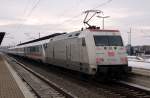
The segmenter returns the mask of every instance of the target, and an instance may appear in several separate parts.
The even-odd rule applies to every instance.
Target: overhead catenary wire
[[[35,0],[38,2],[35,2],[35,3],[28,13],[26,17],[30,17],[34,10],[36,9],[39,4],[41,0]]]
[[[30,4],[30,0],[28,0],[27,4],[24,9],[23,14],[23,23],[22,24],[27,21],[28,17],[30,17],[33,12],[36,8],[40,2],[40,0],[36,0],[34,4],[29,11],[27,11],[28,9],[28,5]],[[21,29],[22,26],[21,23],[17,29]]]
[[[23,10],[24,16],[24,18],[23,22],[24,22],[28,19],[27,18],[31,16],[33,12],[37,7],[41,0],[35,0],[35,1],[32,7],[31,6],[31,10],[30,8],[28,12],[28,8],[29,6],[28,5],[30,4],[30,0],[28,0],[28,2],[26,6],[25,7],[24,12]]]
[[[22,21],[25,21],[25,16],[27,12],[29,6],[27,5],[29,5],[31,0],[27,0],[27,1],[24,8],[22,12],[24,12],[22,14],[23,16]],[[16,27],[16,32],[20,32],[19,31],[22,26],[20,22]],[[12,33],[11,37],[7,37],[7,38],[12,39],[12,36],[14,40],[14,37]]]
[[[24,8],[23,13],[23,20],[22,18],[23,23],[26,19],[25,19],[27,11],[28,11],[29,5],[31,2],[30,1],[32,0],[28,0]],[[21,27],[22,26],[21,23],[17,26],[17,30],[19,30]],[[17,32],[17,31],[16,30],[16,32]]]
[[[72,9],[69,8],[68,10],[68,8],[63,11],[61,11],[63,12],[59,14],[60,17],[61,15],[61,17],[65,15],[67,11],[68,12],[70,10],[72,10],[74,8],[78,9],[81,4],[84,0],[78,0],[75,5],[77,5],[70,8]]]
[[[30,9],[29,5],[31,2],[31,0],[28,0],[26,5],[23,11],[23,21],[22,19],[23,22],[18,25],[17,28],[16,32],[19,32],[21,28],[22,30],[23,26],[23,25],[32,14],[33,12],[38,6],[41,0],[34,0],[33,4],[32,5],[30,10],[29,7]]]
[[[83,16],[83,12],[81,12],[81,13],[72,17],[71,18],[64,21],[59,25],[61,25],[67,22],[69,23],[69,22],[73,21],[74,18],[77,18],[81,16],[82,14]],[[104,6],[109,3],[113,1],[111,0],[107,0],[106,2],[99,4],[92,8],[90,9],[92,10],[96,9],[100,7]]]
[[[79,18],[83,13],[81,11],[80,13],[70,18],[65,20],[61,23],[57,24],[59,25],[63,25],[64,23],[68,23],[74,21],[75,17],[76,19]],[[84,0],[78,0],[78,3],[77,1],[76,6],[77,4],[76,9],[79,8],[79,7],[83,1]],[[68,10],[64,10],[59,16],[61,16],[61,17],[65,15],[67,13],[65,12],[71,9],[66,9]],[[70,8],[73,9],[73,8],[74,7]],[[82,13],[82,14],[81,15],[81,13]]]
[[[26,4],[24,9],[23,12],[23,19],[25,17],[27,12],[28,12],[29,5],[31,2],[31,0],[27,0],[27,4]]]
[[[111,2],[113,1],[111,0],[107,0],[107,1],[96,6],[92,8],[93,10],[106,5]]]

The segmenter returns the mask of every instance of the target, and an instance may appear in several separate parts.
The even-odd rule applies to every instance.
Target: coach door
[[[71,63],[71,44],[70,39],[67,39],[66,50],[66,61],[68,67]]]

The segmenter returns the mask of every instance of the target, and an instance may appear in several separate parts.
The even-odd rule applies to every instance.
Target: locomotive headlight
[[[104,62],[104,59],[99,57],[96,58],[96,63],[100,63]]]
[[[128,60],[127,57],[123,57],[121,58],[120,59],[122,63],[127,63]]]

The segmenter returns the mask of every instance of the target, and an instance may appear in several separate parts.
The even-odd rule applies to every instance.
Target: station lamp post
[[[131,27],[129,32],[127,32],[128,34],[128,44],[131,45]]]
[[[127,32],[128,34],[128,45],[129,51],[129,55],[131,55],[131,50],[132,52],[131,47],[132,47],[131,44],[131,27],[129,32]]]
[[[111,16],[97,16],[98,18],[102,18],[102,22],[103,28],[104,30],[104,20],[105,18],[109,18]]]

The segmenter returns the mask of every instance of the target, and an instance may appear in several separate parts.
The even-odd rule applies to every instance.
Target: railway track
[[[11,59],[16,63],[21,66],[24,70],[24,72],[23,71],[23,69],[21,74],[20,72],[16,70],[19,75],[23,81],[25,81],[29,86],[32,90],[32,91],[36,96],[38,98],[77,98],[77,97],[71,94],[71,93],[60,87],[58,85],[51,81],[46,78],[38,73],[29,68],[20,62],[15,59],[11,57],[8,57]],[[39,88],[44,90],[37,90],[33,84],[32,86],[32,82],[31,84],[22,73],[25,73],[27,74],[25,75],[29,75],[30,78],[31,77],[35,77],[33,78],[39,81],[37,82],[40,82],[43,87],[47,87],[45,88]],[[31,74],[28,74],[27,71],[30,73]],[[32,73],[32,76],[31,75]],[[40,92],[41,91],[43,92]]]
[[[138,94],[141,95],[144,97],[145,96],[147,98],[148,97],[149,98],[150,96],[150,88],[139,85],[132,83],[124,81],[116,81],[122,85],[127,86],[127,87],[139,92],[145,92],[142,94]],[[144,93],[149,95],[147,96],[148,95],[143,95],[145,94]]]
[[[78,95],[79,98],[84,98],[87,96],[85,95],[86,93],[89,97],[88,98],[150,98],[150,93],[149,89],[142,88],[136,85],[137,84],[132,84],[131,86],[131,83],[114,81],[108,82],[106,83],[100,82],[93,80],[87,80],[86,82],[81,80],[78,79],[80,78],[76,78],[73,74],[66,75],[69,73],[65,72],[61,72],[61,76],[62,75],[64,74],[65,75],[61,77],[65,78],[67,77],[63,77],[65,76],[69,76],[69,78],[74,78],[70,80],[72,81],[70,82],[76,82],[79,86],[83,86],[83,87],[88,89],[88,90],[91,94],[92,95],[88,95],[87,91],[82,93],[85,97]],[[101,95],[101,97],[100,96],[95,97],[92,93],[99,95]],[[25,64],[24,67],[28,70],[30,70]],[[49,81],[46,76],[45,76],[47,81]],[[71,97],[70,96],[70,94],[69,97],[67,96],[68,98],[73,98]],[[38,71],[43,72],[41,71],[40,70],[40,69],[38,69]],[[83,91],[80,88],[81,92]],[[56,69],[57,71],[59,70],[57,69]],[[77,94],[79,93],[74,93]],[[37,70],[35,71],[37,72]],[[43,73],[39,73],[41,74]],[[60,88],[59,86],[58,88]],[[73,86],[72,88],[74,88]]]
[[[150,98],[150,90],[140,86],[136,84],[131,83],[123,81],[112,81],[112,83],[110,84],[106,83],[108,84],[102,84],[104,85],[100,84],[95,84],[98,86],[104,87],[102,88],[104,89],[111,94],[119,96],[118,98]],[[112,98],[114,98],[113,96]]]

